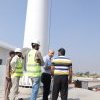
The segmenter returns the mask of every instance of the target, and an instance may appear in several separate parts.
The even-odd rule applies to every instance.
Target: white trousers
[[[16,100],[18,94],[19,82],[20,77],[15,77],[11,78],[12,83],[12,87],[10,93],[10,100]]]

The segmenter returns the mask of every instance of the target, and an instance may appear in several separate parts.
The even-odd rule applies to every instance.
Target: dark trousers
[[[55,75],[54,78],[53,91],[52,96],[52,100],[57,100],[59,93],[60,91],[61,95],[61,100],[67,100],[68,94],[68,75]]]
[[[43,100],[48,100],[48,96],[50,92],[50,88],[51,80],[51,75],[47,73],[43,73],[41,77],[41,80],[43,84]]]

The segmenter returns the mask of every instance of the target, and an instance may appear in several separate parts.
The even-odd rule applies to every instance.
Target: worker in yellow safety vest
[[[27,65],[26,70],[27,68],[27,75],[31,78],[32,82],[32,92],[30,100],[36,100],[39,88],[40,84],[41,76],[41,65],[43,65],[44,61],[43,63],[43,59],[39,50],[40,44],[40,42],[36,40],[34,41],[33,41],[31,45],[32,45],[32,49],[29,51],[27,60],[27,64],[25,65]]]
[[[20,78],[23,74],[23,60],[21,50],[20,48],[16,48],[15,51],[15,55],[12,59],[10,63],[11,65],[11,76],[12,86],[10,94],[10,100],[16,100],[17,98],[18,90],[19,86],[19,82]]]

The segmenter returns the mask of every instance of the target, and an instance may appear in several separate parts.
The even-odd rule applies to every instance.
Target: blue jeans
[[[39,88],[40,84],[41,77],[37,77],[35,78],[31,78],[33,86],[32,84],[32,92],[30,100],[36,100],[37,98]]]

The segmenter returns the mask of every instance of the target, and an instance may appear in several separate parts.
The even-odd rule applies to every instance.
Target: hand
[[[11,78],[10,77],[6,77],[7,80],[10,81],[11,81]]]
[[[40,64],[41,66],[41,60],[40,59],[36,59],[36,62]]]
[[[54,70],[56,68],[53,66],[51,66],[51,70]]]
[[[48,69],[51,69],[51,66],[48,66]]]
[[[14,67],[12,70],[11,68],[11,73],[14,73],[15,71]]]

